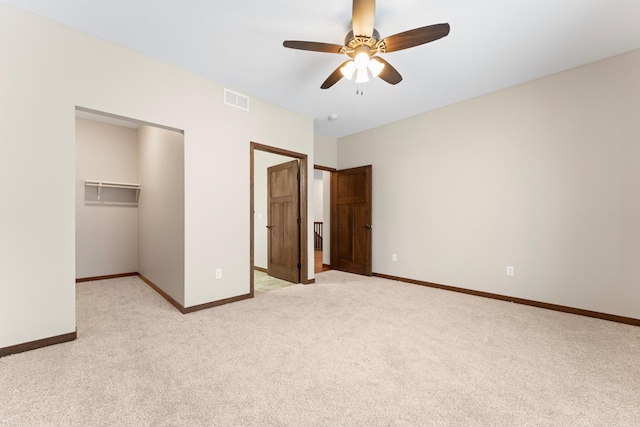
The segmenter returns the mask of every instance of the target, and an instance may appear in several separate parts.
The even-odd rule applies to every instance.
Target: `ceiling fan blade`
[[[379,56],[373,57],[384,64],[384,67],[378,76],[380,78],[388,83],[393,85],[397,84],[402,81],[402,77],[398,71],[385,60]]]
[[[321,89],[327,89],[331,87],[340,80],[343,76],[342,71],[341,73],[341,68],[351,61],[352,60],[348,60],[343,63],[337,68],[333,71],[331,75],[325,80],[321,86]]]
[[[445,23],[443,24],[437,24],[414,29],[387,37],[382,40],[386,46],[386,52],[392,52],[402,50],[437,40],[448,35],[450,30],[449,24]]]
[[[333,44],[316,42],[302,41],[296,41],[288,40],[283,42],[283,46],[289,48],[310,51],[322,52],[331,53],[339,53],[344,46]]]
[[[375,21],[375,0],[353,0],[352,19],[353,36],[362,36],[371,37],[373,33]]]

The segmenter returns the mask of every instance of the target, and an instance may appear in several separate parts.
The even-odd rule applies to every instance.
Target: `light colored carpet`
[[[294,286],[255,295],[253,299],[186,315],[180,313],[136,277],[77,284],[78,340],[0,359],[0,426],[103,426],[410,426],[640,426],[640,328],[392,281],[330,271],[317,275],[316,285]]]

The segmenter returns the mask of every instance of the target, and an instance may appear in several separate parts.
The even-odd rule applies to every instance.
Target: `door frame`
[[[279,148],[261,144],[254,142],[250,142],[250,297],[254,297],[254,270],[255,252],[254,197],[254,155],[256,150],[289,157],[300,160],[299,173],[300,171],[299,189],[300,193],[299,202],[299,211],[301,222],[300,226],[299,245],[299,262],[301,266],[300,271],[300,283],[306,284],[313,283],[313,279],[309,280],[308,267],[309,254],[307,238],[308,234],[308,185],[307,170],[308,166],[307,155]]]

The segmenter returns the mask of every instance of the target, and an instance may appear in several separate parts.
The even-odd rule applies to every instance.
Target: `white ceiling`
[[[347,58],[338,55],[287,49],[281,45],[284,40],[303,40],[342,44],[350,26],[351,0],[294,1],[285,0],[1,0],[11,4],[217,81],[235,90],[264,99],[313,118],[316,132],[337,138],[628,51],[640,48],[640,0],[377,0],[376,28],[383,37],[426,25],[448,22],[452,28],[449,36],[431,43],[383,56],[405,79],[395,87],[379,80],[364,84],[364,96],[356,95],[354,82],[344,79],[328,90],[321,90],[320,85],[332,71]],[[336,122],[326,119],[333,113],[339,117]]]

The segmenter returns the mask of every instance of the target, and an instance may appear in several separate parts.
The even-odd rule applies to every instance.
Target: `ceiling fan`
[[[345,54],[351,58],[340,65],[321,85],[321,89],[329,89],[343,77],[352,79],[354,75],[357,86],[356,93],[362,94],[361,84],[369,81],[369,76],[378,77],[390,84],[395,85],[401,81],[402,77],[397,70],[377,54],[394,52],[434,41],[448,35],[451,27],[447,23],[431,25],[410,30],[381,39],[378,31],[374,28],[375,16],[375,0],[353,0],[352,19],[352,30],[346,35],[344,45],[317,42],[288,40],[283,43],[284,47],[303,50],[341,54]]]

